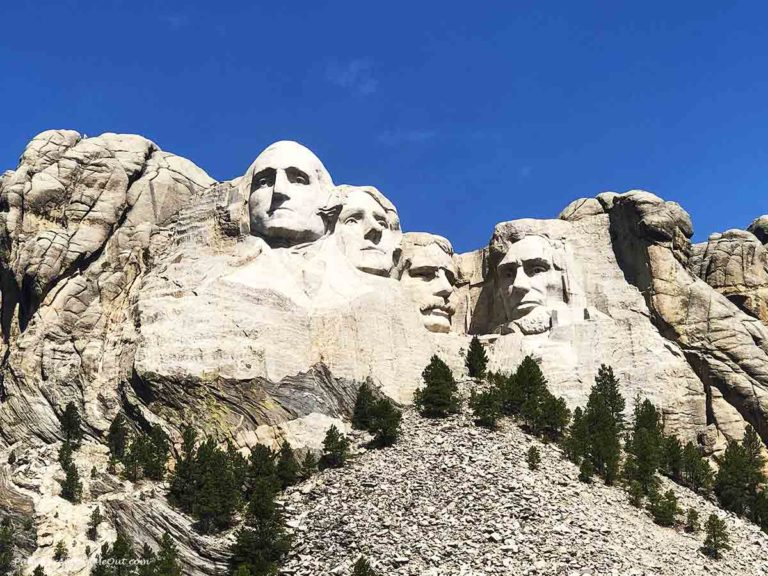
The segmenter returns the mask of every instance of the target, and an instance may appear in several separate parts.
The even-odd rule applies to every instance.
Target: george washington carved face
[[[295,142],[281,141],[271,145],[259,155],[249,169],[250,186],[248,203],[251,231],[253,235],[264,237],[271,244],[291,245],[316,240],[325,233],[327,226],[321,212],[329,202],[333,185],[330,176],[321,162],[309,149]]]

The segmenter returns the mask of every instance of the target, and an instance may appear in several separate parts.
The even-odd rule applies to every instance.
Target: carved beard
[[[519,319],[511,322],[517,329],[525,335],[541,334],[551,329],[551,316],[549,310],[542,306],[534,309],[530,313]]]

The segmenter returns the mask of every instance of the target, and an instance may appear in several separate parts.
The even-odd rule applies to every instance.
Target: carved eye
[[[387,224],[386,219],[381,217],[377,217],[376,220],[377,223],[383,228],[387,228]]]
[[[350,216],[344,220],[344,224],[353,224],[358,222],[358,218],[355,216]]]
[[[263,177],[258,180],[257,184],[260,189],[269,185],[269,180],[267,177]]]
[[[543,266],[539,265],[535,266],[531,269],[531,274],[535,275],[543,273],[547,271],[547,268]]]
[[[299,184],[305,185],[309,183],[305,176],[297,174],[295,178],[295,182]]]

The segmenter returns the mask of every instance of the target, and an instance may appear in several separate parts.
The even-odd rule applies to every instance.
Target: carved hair
[[[363,186],[339,185],[335,190],[342,208],[346,203],[349,196],[352,192],[358,190],[366,193],[374,199],[384,210],[386,214],[389,229],[393,231],[397,231],[401,230],[399,217],[396,208],[378,189],[372,186]]]
[[[393,270],[395,277],[399,279],[410,268],[411,260],[407,255],[412,254],[415,250],[435,244],[444,252],[449,256],[453,258],[454,252],[451,243],[445,238],[441,236],[428,233],[418,232],[410,232],[403,235],[401,245],[401,252]]]

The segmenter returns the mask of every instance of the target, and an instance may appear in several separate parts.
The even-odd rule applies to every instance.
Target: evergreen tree
[[[700,529],[699,518],[699,514],[697,510],[691,507],[687,510],[685,530],[690,533],[695,533]]]
[[[642,507],[642,503],[645,493],[642,484],[637,480],[631,480],[627,486],[627,491],[629,495],[629,500],[632,505],[638,508]]]
[[[109,429],[107,437],[107,443],[110,449],[110,453],[115,459],[120,460],[124,458],[127,446],[128,438],[128,430],[126,425],[124,416],[119,412],[112,422]]]
[[[155,576],[156,561],[157,559],[155,554],[151,547],[146,543],[145,543],[139,556],[140,563],[139,564],[137,576]]]
[[[286,534],[284,519],[281,511],[275,503],[275,485],[267,479],[261,479],[256,482],[248,508],[244,525],[237,533],[236,541],[232,548],[232,556],[231,560],[233,574],[244,565],[252,576],[263,576],[275,574],[280,563],[290,548],[290,537]]]
[[[144,474],[150,479],[160,481],[164,479],[166,471],[166,465],[170,452],[170,446],[167,435],[159,426],[154,425],[150,433],[148,442],[144,456],[143,466]]]
[[[274,483],[275,491],[280,489],[281,483],[277,476],[277,469],[276,460],[278,456],[272,449],[263,444],[256,444],[251,450],[246,477],[246,498],[250,499],[253,487],[259,479],[267,479]]]
[[[82,495],[82,484],[79,478],[79,474],[75,465],[71,463],[65,470],[66,474],[65,479],[61,484],[61,497],[75,503],[80,502]]]
[[[502,414],[509,416],[518,416],[525,399],[523,390],[518,382],[516,373],[505,374],[489,374],[489,381],[499,394],[500,406]]]
[[[465,362],[470,378],[483,378],[485,374],[488,361],[488,359],[485,351],[477,336],[473,336],[470,343]]]
[[[714,490],[722,506],[728,510],[740,515],[748,514],[753,510],[758,488],[766,480],[762,470],[763,462],[759,452],[759,446],[755,440],[756,436],[753,429],[748,426],[742,442],[729,441],[716,476]]]
[[[371,425],[374,408],[375,400],[372,387],[367,380],[359,388],[356,398],[351,422],[354,428],[360,430],[369,430]]]
[[[602,364],[598,371],[598,374],[595,379],[595,384],[594,388],[600,397],[603,398],[607,405],[619,431],[622,431],[624,426],[624,417],[625,401],[618,388],[618,381],[613,372],[612,367]]]
[[[540,422],[541,429],[544,436],[554,440],[558,440],[562,438],[566,431],[571,417],[571,413],[562,397],[556,397],[546,390],[541,404],[542,418]]]
[[[579,474],[578,479],[582,482],[586,483],[590,483],[594,474],[594,468],[592,462],[589,458],[584,458],[581,462],[579,470]]]
[[[106,543],[102,545],[101,552],[96,560],[90,576],[133,576],[135,565],[132,561],[136,559],[132,541],[122,532],[118,532],[116,539],[111,546]]]
[[[73,459],[73,450],[72,446],[69,442],[65,441],[61,446],[58,453],[58,460],[63,469],[65,470],[72,465]]]
[[[706,493],[711,489],[714,481],[714,473],[707,460],[703,458],[699,451],[693,443],[689,441],[683,449],[681,473],[682,483],[689,487],[696,492],[702,491]]]
[[[168,532],[164,532],[160,542],[160,547],[155,559],[150,565],[152,570],[151,576],[182,576],[182,570],[178,560],[178,550],[172,538]]]
[[[476,424],[492,429],[496,427],[498,419],[501,417],[501,405],[499,391],[495,388],[490,389],[479,393],[474,390],[470,392],[469,406],[473,413]]]
[[[317,470],[317,459],[311,451],[307,451],[301,465],[301,479],[306,480],[310,478]]]
[[[389,398],[383,398],[375,402],[370,426],[370,430],[374,435],[373,442],[373,446],[384,447],[393,445],[398,439],[400,432],[400,426],[402,418],[402,413]]]
[[[529,469],[534,470],[538,470],[539,466],[541,460],[539,451],[537,447],[531,446],[528,451],[526,455],[526,459]]]
[[[299,478],[299,465],[295,457],[294,451],[288,442],[284,441],[279,452],[276,468],[276,476],[280,483],[281,488],[284,489],[296,483]]]
[[[95,541],[97,539],[98,531],[98,526],[103,520],[103,516],[101,515],[100,508],[96,506],[93,511],[91,515],[87,532],[87,537],[91,540]]]
[[[431,359],[429,365],[424,369],[422,376],[425,386],[414,393],[414,404],[422,415],[428,417],[444,417],[459,411],[459,400],[457,394],[457,385],[449,367],[435,354]]]
[[[68,552],[64,542],[60,540],[57,544],[55,548],[53,558],[55,560],[60,562],[66,560],[68,557]]]
[[[679,439],[675,436],[665,436],[662,443],[661,466],[662,472],[677,482],[682,482],[683,474],[683,448]]]
[[[125,467],[125,474],[126,478],[132,481],[136,481],[144,477],[144,465],[149,458],[149,454],[151,449],[148,440],[144,434],[140,433],[133,437],[123,459],[123,463]]]
[[[324,452],[320,461],[325,467],[336,468],[343,466],[347,459],[349,447],[349,440],[342,434],[338,430],[335,425],[332,425],[327,432],[323,442]]]
[[[703,549],[704,553],[714,558],[720,558],[722,552],[730,549],[729,537],[725,521],[720,519],[717,515],[711,514],[706,521],[705,526],[706,537],[704,543]]]
[[[655,487],[655,474],[661,463],[662,449],[664,442],[660,415],[653,404],[647,398],[641,402],[638,397],[635,404],[633,425],[625,446],[628,455],[624,470],[625,476],[630,481],[635,480],[639,482],[646,495]]]
[[[6,576],[10,574],[13,568],[14,548],[14,530],[10,520],[5,517],[0,525],[0,576]]]
[[[66,406],[63,414],[60,419],[61,427],[65,442],[68,442],[74,446],[78,446],[82,438],[81,422],[81,418],[78,410],[74,403],[70,401]]]
[[[356,562],[353,568],[352,576],[378,576],[376,571],[372,567],[368,561],[364,556],[360,556]]]
[[[618,390],[618,384],[610,368],[602,365],[591,389],[584,415],[588,436],[588,443],[587,456],[590,460],[597,474],[604,478],[606,484],[612,484],[616,479],[620,465],[621,449],[620,436],[624,421],[623,412],[625,402]]]
[[[234,571],[233,576],[253,576],[247,564],[242,564]]]
[[[45,571],[40,564],[34,569],[32,576],[46,576],[46,572]]]
[[[589,432],[586,419],[583,411],[581,407],[577,407],[574,411],[573,418],[566,437],[563,442],[563,446],[567,458],[578,465],[584,457],[588,454],[589,446]]]
[[[656,523],[662,526],[674,526],[679,509],[676,496],[672,490],[669,490],[662,495],[654,491],[649,496],[649,502],[647,507],[653,518]]]
[[[542,401],[546,388],[546,381],[538,363],[531,355],[525,357],[516,370],[515,379],[522,401],[520,405],[519,414],[526,426],[535,434],[541,433],[543,412]]]

